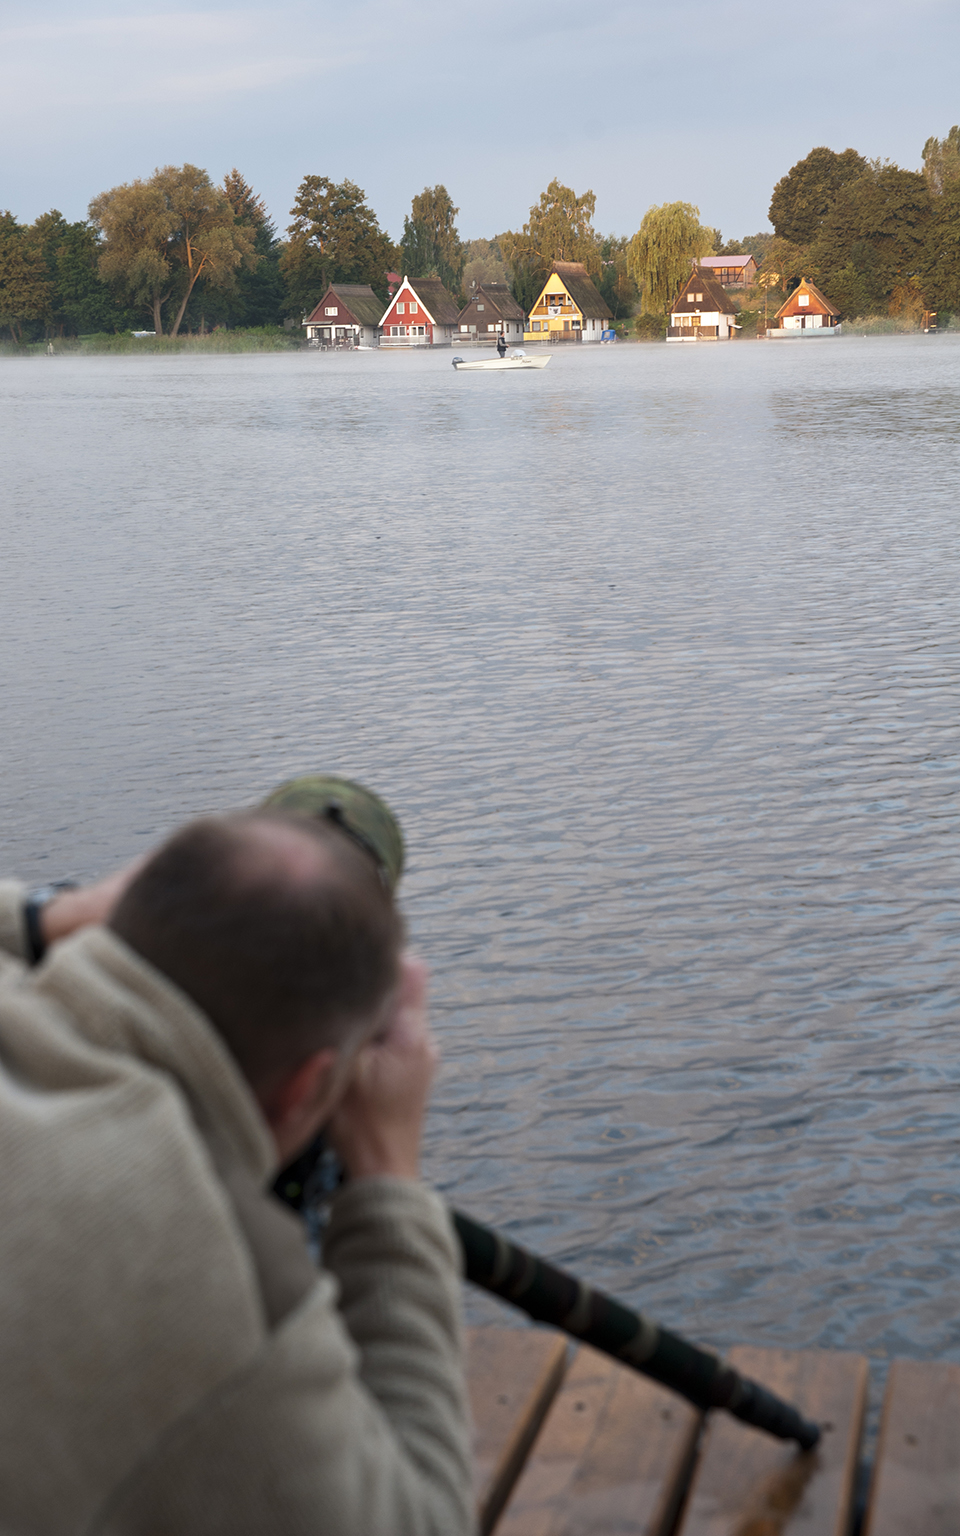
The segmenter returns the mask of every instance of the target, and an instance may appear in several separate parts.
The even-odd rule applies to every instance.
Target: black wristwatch
[[[28,893],[23,906],[23,914],[26,939],[27,959],[32,966],[38,964],[46,952],[47,945],[43,933],[40,917],[44,906],[62,890],[77,889],[79,882],[71,879],[63,879],[51,882]]]

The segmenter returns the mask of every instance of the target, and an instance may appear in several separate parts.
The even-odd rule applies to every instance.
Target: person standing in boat
[[[497,348],[498,354],[501,359],[506,355],[507,349],[507,345],[505,337],[501,330],[497,340]]]
[[[280,799],[269,810],[191,822],[141,864],[88,889],[25,891],[14,881],[0,883],[0,1224],[5,1235],[0,1304],[0,1526],[4,1531],[99,1532],[104,1536],[253,1536],[293,1530],[324,1536],[470,1536],[474,1526],[460,1333],[458,1251],[445,1207],[418,1179],[421,1128],[436,1057],[425,1014],[426,968],[403,952],[403,922],[393,900],[403,841],[384,839],[383,802],[343,783],[323,812]],[[318,1271],[298,1219],[269,1193],[272,1179],[323,1127],[350,1176],[333,1201]]]

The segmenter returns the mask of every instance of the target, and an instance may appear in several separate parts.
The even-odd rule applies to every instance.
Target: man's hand
[[[45,904],[40,912],[40,927],[47,947],[84,927],[105,922],[115,904],[144,863],[146,854],[96,883],[74,889],[60,891]]]
[[[330,1142],[353,1178],[387,1175],[418,1178],[422,1128],[429,1092],[440,1054],[430,1033],[426,1008],[427,969],[422,961],[405,955],[400,962],[400,978],[393,1005],[381,1032],[359,1052],[348,1087],[327,1126]]]

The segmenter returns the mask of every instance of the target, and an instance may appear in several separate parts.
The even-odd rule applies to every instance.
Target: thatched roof
[[[555,261],[550,268],[551,273],[560,276],[571,298],[583,317],[603,320],[612,318],[612,313],[597,289],[582,263]]]
[[[511,293],[508,285],[504,283],[488,283],[478,285],[476,296],[489,302],[497,311],[504,320],[524,320],[524,312]]]
[[[700,311],[710,313],[731,314],[736,313],[736,307],[719,282],[706,268],[695,267],[681,288],[671,308],[671,313],[690,313]],[[693,299],[692,294],[702,294],[702,299]]]
[[[806,279],[802,279],[798,287],[790,294],[785,302],[777,312],[776,319],[798,313],[801,307],[797,301],[801,294],[809,295],[813,302],[808,306],[802,306],[806,313],[818,313],[835,317],[839,316],[841,312],[828,300],[813,283]]]
[[[408,285],[436,324],[457,324],[460,309],[454,299],[444,287],[439,278],[408,278]]]
[[[331,285],[331,289],[352,313],[358,323],[368,326],[378,327],[384,305],[368,284],[344,284],[338,283]]]
[[[384,306],[369,285],[337,283],[329,286],[326,292],[303,324],[310,325],[337,324],[340,318],[326,316],[324,312],[332,295],[338,300],[347,314],[342,318],[349,318],[355,323],[376,328],[379,324]]]

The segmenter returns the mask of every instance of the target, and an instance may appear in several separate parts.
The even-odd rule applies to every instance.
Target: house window
[[[541,329],[541,322],[535,319],[532,323],[532,330],[535,332],[539,332]]]
[[[425,335],[425,328],[422,324],[414,328],[416,335]]]
[[[492,324],[488,323],[487,328],[487,332],[496,332],[497,328],[496,324]]]
[[[808,294],[801,294],[798,299],[798,306],[809,306],[810,299]]]
[[[573,329],[581,329],[581,323],[579,319],[573,319],[572,324]]]
[[[418,311],[417,303],[411,302],[409,306],[409,313],[412,315],[416,315]]]
[[[476,307],[478,312],[484,312],[484,304],[478,303]]]
[[[339,312],[337,306],[326,307],[324,312],[326,316],[337,316]]]
[[[465,323],[462,323],[459,328],[461,332],[469,332],[469,325]]]
[[[397,326],[391,326],[391,336],[399,336],[401,333],[401,328]]]
[[[396,312],[399,314],[403,314],[405,311],[405,305],[402,301],[396,305]]]

